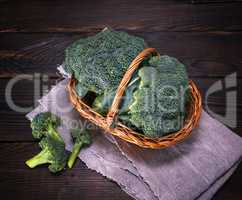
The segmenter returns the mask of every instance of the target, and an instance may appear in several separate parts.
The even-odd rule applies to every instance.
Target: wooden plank
[[[194,79],[193,79],[199,89],[200,93],[201,92],[203,103],[208,105],[209,106],[218,106],[225,107],[226,105],[226,92],[232,91],[236,91],[237,93],[237,106],[238,108],[242,108],[242,95],[240,92],[242,89],[242,85],[241,83],[242,79],[238,79],[237,82],[237,87],[227,88],[223,88],[223,89],[211,94],[207,94],[209,88],[213,86],[213,84],[216,84],[216,82],[221,81],[224,87],[224,79],[216,78],[196,78]],[[207,99],[206,100],[206,95],[208,95]]]
[[[203,4],[218,3],[238,3],[242,1],[242,0],[192,0],[190,1],[194,4]]]
[[[1,116],[5,116],[0,119],[0,125],[2,128],[0,136],[0,142],[30,142],[34,141],[34,140],[31,134],[30,122],[26,119],[25,114],[12,111],[0,111]],[[230,129],[232,130],[237,134],[241,136],[242,136],[242,109],[238,109],[237,120],[237,126],[238,127]],[[209,110],[210,109],[214,112],[223,116],[226,110],[222,107],[209,106]]]
[[[55,77],[50,77],[48,82],[42,80],[43,76],[40,76],[40,89],[37,96],[34,98],[34,81],[25,79],[17,82],[14,86],[11,92],[12,99],[14,104],[21,107],[32,107],[37,105],[37,101],[44,93],[46,94],[57,82],[61,80],[61,78]],[[223,79],[217,78],[195,78],[194,81],[197,85],[202,95],[203,100],[204,104],[205,102],[206,93],[210,87],[218,81],[223,81]],[[6,94],[6,88],[12,78],[0,78],[0,93],[3,98],[0,99],[0,106],[2,111],[10,111],[11,107],[6,95],[11,94],[9,93]],[[224,107],[226,104],[226,95],[225,93],[226,89],[217,92],[209,95],[206,103],[211,106],[219,106]],[[237,91],[237,106],[242,109],[242,94],[238,91],[242,91],[242,82],[241,84],[242,79],[237,79],[237,87],[231,88]]]
[[[10,79],[8,78],[0,78],[0,95],[4,97],[0,99],[0,116],[4,116],[0,118],[0,127],[2,127],[2,134],[0,134],[0,141],[33,141],[31,134],[30,123],[25,117],[26,113],[22,113],[14,111],[13,110],[6,101],[5,94],[5,90],[6,86]],[[207,89],[216,82],[220,80],[219,78],[214,79],[204,78],[196,79],[195,81],[199,88],[201,92],[203,99],[203,106],[208,105],[208,108],[218,114],[223,115],[225,114],[226,99],[225,92],[221,91],[210,95],[208,99],[207,103],[205,103],[205,96]],[[17,106],[26,107],[30,107],[34,108],[34,105],[36,105],[38,99],[33,99],[34,91],[33,81],[24,80],[19,82],[13,89],[12,93],[14,105],[15,103]],[[238,92],[237,102],[238,102],[237,108],[238,112],[238,121],[237,128],[232,129],[238,134],[242,135],[242,95]],[[55,85],[56,79],[52,78],[46,84],[44,87],[51,89],[51,85]],[[240,91],[242,86],[242,79],[238,79],[238,84],[237,91]],[[39,94],[42,95],[42,92]]]
[[[231,73],[236,72],[238,77],[242,77],[242,33],[217,32],[201,33],[173,33],[158,32],[150,33],[131,31],[127,31],[130,33],[142,37],[146,40],[150,47],[155,47],[162,54],[167,54],[175,57],[187,65],[188,71],[191,78],[196,77],[223,77]],[[56,67],[64,61],[64,51],[67,46],[77,39],[88,36],[85,34],[16,34],[14,33],[10,34],[2,33],[0,36],[0,76],[13,76],[20,73],[32,73],[36,72],[56,75]],[[93,32],[87,35],[92,35],[95,33]]]
[[[237,200],[241,200],[241,189],[242,171],[242,165],[241,163],[235,172],[225,184],[219,190],[215,195],[213,198],[213,200],[226,200],[230,199]],[[241,184],[238,184],[239,183]]]
[[[114,183],[93,171],[89,170],[79,159],[72,170],[67,170],[58,175],[54,175],[49,172],[46,166],[42,166],[35,169],[29,169],[24,162],[40,151],[39,150],[38,145],[31,143],[1,143],[0,148],[1,153],[0,156],[0,166],[1,164],[0,172],[1,180],[0,184],[1,190],[1,194],[6,199],[29,199],[41,200],[47,197],[50,200],[54,199],[64,200],[69,199],[96,200],[100,199],[113,200],[130,200],[133,199],[124,192]]]
[[[125,0],[121,2],[108,0],[101,3],[97,0],[79,1],[73,1],[67,4],[65,0],[57,1],[32,1],[27,0],[23,1],[2,1],[0,8],[1,17],[0,26],[0,32],[87,32],[101,30],[103,27],[108,25],[115,28],[121,29],[125,28],[131,30],[142,30],[147,32],[162,31],[209,31],[220,30],[235,31],[242,30],[242,25],[240,20],[242,16],[241,10],[242,4],[234,4],[200,5],[193,6],[187,1],[159,1],[155,0],[145,1],[141,3],[137,0]]]

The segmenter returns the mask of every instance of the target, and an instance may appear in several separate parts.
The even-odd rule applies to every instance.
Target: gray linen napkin
[[[99,131],[93,135],[93,142],[91,146],[82,150],[79,157],[87,166],[119,184],[123,190],[136,199],[143,200],[150,200],[154,199],[167,200],[194,200],[192,199],[207,200],[211,198],[221,186],[231,175],[238,165],[242,154],[242,142],[241,138],[230,131],[230,130],[203,111],[202,114],[199,127],[193,131],[192,135],[183,142],[173,147],[161,150],[155,150],[143,149],[114,137],[104,134]],[[59,130],[66,143],[67,150],[71,150],[72,144],[69,132],[70,127],[78,120],[82,122],[79,115],[70,103],[68,97],[67,86],[68,78],[53,88],[50,92],[39,101],[40,105],[26,116],[31,120],[37,113],[45,111],[50,111],[61,117],[64,123]],[[83,123],[78,125],[83,127]]]

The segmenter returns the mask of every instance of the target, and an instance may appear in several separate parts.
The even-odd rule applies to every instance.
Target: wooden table
[[[82,1],[48,1],[44,0],[34,1],[24,0],[20,1],[0,0],[0,125],[1,129],[0,140],[0,193],[2,199],[70,199],[74,200],[79,199],[83,200],[100,199],[111,200],[132,199],[115,184],[93,171],[89,170],[82,162],[78,161],[73,170],[68,170],[57,176],[50,174],[46,167],[40,167],[30,171],[23,162],[39,151],[38,145],[33,140],[29,123],[25,118],[25,112],[20,113],[12,110],[7,103],[5,97],[5,89],[11,79],[21,74],[34,74],[41,77],[41,89],[54,84],[58,77],[56,73],[56,67],[64,61],[64,50],[69,44],[78,39],[95,33],[108,26],[118,30],[124,30],[130,33],[144,38],[151,47],[157,48],[160,53],[174,56],[187,65],[189,76],[195,81],[201,90],[204,100],[206,91],[212,84],[230,74],[236,71],[238,85],[236,89],[238,93],[237,102],[237,127],[232,129],[238,134],[242,135],[242,99],[241,95],[242,77],[242,3],[211,3],[193,4],[187,1],[165,0],[152,0],[148,1],[132,0],[113,1],[109,0],[101,1],[94,0]],[[34,81],[25,79],[18,82],[14,87],[12,93],[14,104],[23,107],[35,106],[37,99],[33,99],[34,89]],[[242,164],[228,182],[221,188],[214,198],[216,200],[225,200],[229,199],[242,200]],[[208,107],[216,113],[225,113],[226,100],[224,90],[213,94],[208,99]]]

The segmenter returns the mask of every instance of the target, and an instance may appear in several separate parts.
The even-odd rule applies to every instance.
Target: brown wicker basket
[[[108,133],[112,134],[126,141],[137,145],[144,148],[151,148],[156,149],[168,147],[175,144],[180,141],[187,137],[191,132],[193,128],[197,125],[200,117],[201,111],[201,96],[196,86],[192,80],[189,83],[191,94],[191,102],[189,106],[187,118],[186,119],[183,128],[176,132],[170,134],[166,136],[158,138],[150,138],[142,134],[138,133],[119,122],[116,123],[114,128],[111,125],[115,117],[118,112],[118,108],[120,103],[121,98],[129,81],[130,81],[132,75],[142,61],[146,58],[152,54],[159,54],[153,47],[145,49],[133,60],[122,79],[118,88],[112,104],[106,118],[96,112],[89,106],[85,103],[77,96],[75,89],[76,80],[72,77],[68,85],[69,94],[70,100],[81,116],[89,120],[89,121],[102,128]]]

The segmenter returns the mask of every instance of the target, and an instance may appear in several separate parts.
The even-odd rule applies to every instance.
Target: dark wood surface
[[[207,89],[215,82],[221,80],[227,75],[237,71],[237,87],[238,97],[237,116],[238,120],[237,127],[232,129],[237,134],[242,136],[242,66],[242,3],[236,2],[212,3],[212,1],[193,1],[200,4],[191,4],[191,1],[167,0],[163,1],[159,0],[141,1],[136,0],[104,1],[91,0],[85,1],[64,0],[56,1],[39,0],[34,1],[0,0],[0,128],[0,193],[2,198],[7,199],[80,199],[84,200],[99,199],[111,200],[116,199],[132,199],[115,184],[93,171],[89,170],[82,162],[78,161],[73,170],[65,171],[59,175],[51,175],[44,166],[30,171],[25,165],[24,161],[39,151],[37,145],[33,140],[29,123],[24,117],[26,113],[19,113],[12,110],[6,102],[5,97],[5,89],[8,82],[18,74],[28,74],[41,73],[49,76],[49,80],[40,84],[50,87],[59,79],[56,68],[64,59],[64,49],[71,43],[79,38],[94,34],[106,26],[110,26],[118,30],[124,30],[135,35],[143,37],[149,45],[158,49],[160,53],[174,56],[187,65],[189,76],[198,84],[204,100]],[[242,164],[230,179],[218,192],[213,199],[218,200],[225,200],[229,199],[242,200]],[[18,105],[27,107],[36,105],[36,100],[32,98],[34,90],[32,81],[22,80],[13,89],[13,101]],[[226,100],[224,92],[219,92],[209,97],[208,102],[209,108],[217,113],[224,114],[225,110]]]
[[[191,3],[196,4],[202,4],[217,3],[232,3],[241,2],[241,0],[191,0]]]

